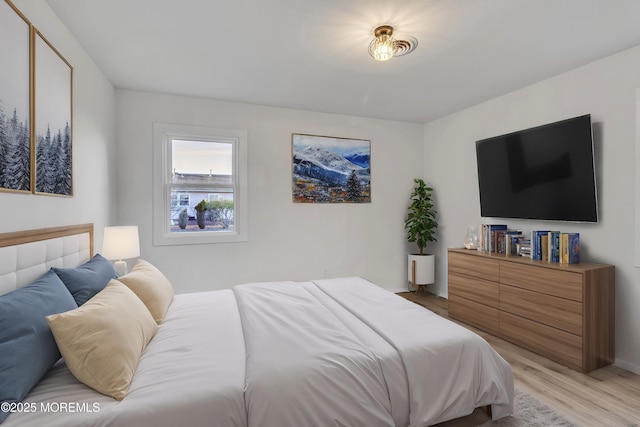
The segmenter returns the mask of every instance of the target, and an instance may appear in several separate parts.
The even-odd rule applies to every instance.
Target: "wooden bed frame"
[[[72,235],[85,233],[89,233],[90,239],[90,255],[93,256],[94,236],[94,230],[92,222],[84,224],[76,225],[54,227],[4,233],[0,233],[0,247],[4,247],[39,241]]]

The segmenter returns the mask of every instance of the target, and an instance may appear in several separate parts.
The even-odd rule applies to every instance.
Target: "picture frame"
[[[9,0],[1,0],[0,5],[0,40],[10,40],[11,43],[0,43],[0,57],[2,57],[2,72],[0,76],[0,191],[19,192],[31,192],[33,183],[32,146],[31,138],[32,130],[31,63],[32,57],[31,53],[32,25]]]
[[[67,196],[73,196],[73,147],[72,106],[73,84],[73,67],[39,31],[35,30],[34,41],[34,82],[35,86],[34,117],[35,127],[33,145],[34,149],[35,179],[34,192],[40,194]]]
[[[292,190],[294,203],[371,203],[371,140],[292,133]]]

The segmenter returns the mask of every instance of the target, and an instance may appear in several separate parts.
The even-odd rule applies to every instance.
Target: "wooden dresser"
[[[613,363],[615,351],[615,293],[615,268],[611,265],[584,263],[570,265],[535,261],[528,258],[501,255],[463,249],[448,249],[448,280],[449,316],[453,318],[491,333],[569,367],[585,373]]]

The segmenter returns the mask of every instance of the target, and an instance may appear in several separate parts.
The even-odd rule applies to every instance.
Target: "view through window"
[[[198,232],[215,232],[234,231],[234,207],[233,144],[229,142],[223,142],[181,139],[175,138],[171,140],[171,166],[169,187],[171,204],[170,209],[171,233]]]

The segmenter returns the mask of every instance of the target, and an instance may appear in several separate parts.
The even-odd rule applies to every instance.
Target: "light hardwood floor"
[[[500,355],[512,365],[516,386],[557,411],[579,426],[615,427],[620,426],[640,426],[640,376],[614,366],[608,366],[592,372],[586,375],[570,369],[501,339],[461,323],[487,340]],[[406,292],[398,294],[444,317],[448,317],[447,300],[425,292],[415,293]],[[469,416],[440,426],[459,427],[477,425],[487,419],[485,415],[478,410]]]

